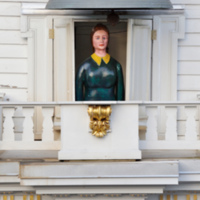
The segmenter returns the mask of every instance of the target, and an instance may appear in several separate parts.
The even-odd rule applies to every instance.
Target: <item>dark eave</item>
[[[47,4],[46,9],[52,9],[57,10],[55,9],[64,10],[113,10],[121,10],[140,9],[172,9],[172,5],[170,1],[171,0],[50,0]]]

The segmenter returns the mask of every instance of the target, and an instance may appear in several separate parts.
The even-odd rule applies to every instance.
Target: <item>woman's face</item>
[[[95,32],[92,39],[93,43],[93,46],[95,50],[106,50],[106,48],[108,44],[108,33],[106,31],[102,30],[99,30]]]

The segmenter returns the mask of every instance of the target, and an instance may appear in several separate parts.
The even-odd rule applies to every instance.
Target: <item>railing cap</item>
[[[65,101],[61,102],[0,102],[0,106],[7,107],[17,107],[15,106],[32,107],[36,106],[49,107],[60,106],[69,105],[131,105],[150,106],[182,106],[180,105],[187,106],[196,106],[200,105],[200,101],[158,101],[72,101],[70,102]]]

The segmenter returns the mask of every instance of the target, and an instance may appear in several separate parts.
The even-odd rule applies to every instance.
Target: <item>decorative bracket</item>
[[[104,137],[107,133],[107,132],[110,128],[110,124],[109,117],[111,114],[112,110],[110,105],[90,105],[88,108],[88,113],[90,117],[90,125],[89,125],[92,131],[92,135],[93,135],[100,138]]]

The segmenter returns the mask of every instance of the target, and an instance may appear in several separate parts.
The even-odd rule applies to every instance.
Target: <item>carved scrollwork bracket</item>
[[[109,118],[111,114],[112,111],[111,106],[105,105],[90,105],[88,108],[88,113],[90,117],[90,125],[89,125],[92,131],[92,135],[93,135],[100,138],[104,137],[107,133],[110,128],[110,122]]]

